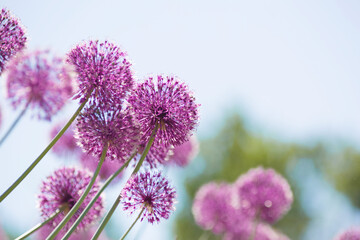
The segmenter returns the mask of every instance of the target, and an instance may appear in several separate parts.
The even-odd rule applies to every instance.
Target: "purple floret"
[[[273,223],[280,219],[290,208],[293,201],[293,195],[289,185],[285,178],[284,178],[272,169],[264,169],[261,167],[249,170],[246,174],[240,176],[235,185],[236,190],[239,198],[241,207],[244,213],[250,217],[255,218],[259,217],[261,220],[269,223]]]
[[[337,235],[334,239],[335,240],[360,240],[360,227],[353,227]]]
[[[51,149],[55,154],[62,157],[62,156],[66,156],[73,154],[77,154],[82,151],[81,150],[77,145],[76,140],[74,136],[74,124],[73,126],[72,124]],[[52,140],[60,131],[65,125],[67,123],[63,122],[60,122],[53,127],[50,133],[50,139]]]
[[[84,101],[88,93],[92,92],[90,99],[92,101],[99,102],[99,101],[110,106],[121,104],[128,91],[132,89],[134,83],[132,73],[130,68],[132,64],[126,59],[127,54],[125,52],[121,51],[119,47],[109,42],[90,41],[79,45],[72,49],[68,55],[67,62],[74,66],[74,69],[77,74],[79,89],[78,93],[75,96],[75,98],[80,98],[80,102]]]
[[[219,184],[211,182],[202,186],[197,192],[195,196],[192,208],[192,212],[194,216],[195,222],[205,230],[211,230],[213,233],[218,234],[225,232],[229,228],[229,224],[233,222],[235,218],[237,219],[244,216],[238,216],[242,212],[237,213],[232,205],[233,197],[233,190],[231,185],[224,183]]]
[[[245,224],[245,226],[243,222],[239,222],[236,231],[232,232],[226,232],[223,238],[223,240],[250,240],[248,239],[257,240],[289,240],[289,238],[285,235],[275,230],[270,226],[262,223],[256,225],[255,223],[250,223],[250,222]]]
[[[67,69],[64,65],[61,58],[50,56],[49,51],[34,51],[36,52],[22,54],[18,55],[9,62],[7,69],[7,91],[8,97],[15,109],[21,105],[25,106],[29,103],[29,107],[37,111],[37,115],[39,119],[44,119],[50,121],[53,115],[57,113],[64,105],[73,93],[73,83]]]
[[[20,25],[17,19],[12,16],[9,11],[5,9],[1,9],[0,16],[0,76],[3,71],[6,63],[11,57],[24,48],[27,39],[23,29]]]
[[[139,140],[139,127],[130,108],[127,108],[123,110],[117,109],[113,111],[109,111],[100,105],[91,105],[84,109],[84,111],[78,116],[77,127],[75,137],[76,137],[80,146],[87,154],[91,154],[100,159],[101,154],[106,144],[110,144],[106,154],[106,159],[112,160],[116,159],[122,163],[124,163],[130,155],[134,152]]]
[[[143,137],[142,142],[147,142],[156,126],[158,124],[158,130],[155,139],[155,141],[166,146],[175,145],[173,146],[179,145],[188,140],[195,128],[198,122],[198,104],[195,103],[195,99],[190,92],[188,88],[185,84],[180,82],[177,78],[168,76],[160,76],[160,75],[155,78],[151,77],[147,78],[145,81],[137,86],[128,101],[132,106],[139,122],[143,133]]]
[[[174,210],[174,206],[176,194],[175,190],[170,186],[168,181],[158,173],[153,173],[148,172],[144,173],[140,173],[136,175],[131,179],[127,183],[122,192],[123,210],[129,210],[131,214],[135,212],[138,208],[141,212],[141,209],[145,208],[141,218],[141,222],[146,216],[148,222],[152,223],[156,222],[160,222],[160,218],[169,219],[170,213]]]
[[[199,144],[195,136],[192,136],[189,141],[186,142],[178,146],[177,146],[173,149],[168,161],[165,163],[173,164],[182,167],[184,167],[188,165],[192,159],[194,159],[197,154],[198,154],[199,148]]]
[[[39,200],[39,207],[41,211],[41,214],[44,220],[48,219],[55,212],[62,207],[65,210],[51,221],[48,223],[55,228],[61,221],[66,214],[76,203],[86,188],[92,177],[92,175],[87,171],[74,168],[67,168],[65,167],[57,170],[42,183],[41,192],[38,196]],[[93,206],[78,226],[77,230],[83,229],[93,223],[100,216],[103,211],[103,202],[102,197],[99,197]],[[97,180],[79,209],[65,226],[62,231],[67,231],[72,225],[91,200],[96,194],[100,188]]]

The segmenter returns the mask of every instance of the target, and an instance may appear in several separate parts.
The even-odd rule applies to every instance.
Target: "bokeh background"
[[[351,226],[360,225],[360,80],[360,2],[355,0],[253,1],[218,0],[138,1],[83,0],[79,1],[11,0],[1,0],[0,7],[7,8],[20,19],[25,28],[29,39],[27,44],[28,50],[48,49],[61,57],[82,40],[96,39],[113,41],[129,54],[136,77],[140,80],[150,74],[164,73],[177,75],[188,84],[195,95],[200,107],[201,118],[197,133],[201,143],[199,156],[185,169],[167,169],[167,174],[178,190],[178,202],[176,211],[169,220],[157,225],[138,224],[128,239],[144,239],[149,236],[153,239],[199,239],[203,231],[194,223],[191,211],[192,198],[201,185],[212,180],[231,182],[250,168],[260,165],[274,168],[288,179],[295,195],[295,199],[292,210],[275,226],[294,240],[331,239],[336,233]],[[68,119],[77,107],[77,102],[70,102],[56,117],[53,122],[39,122],[28,112],[11,135],[0,149],[0,192],[4,191],[37,156],[47,144],[51,128],[60,121]],[[0,206],[0,225],[12,238],[22,233],[40,221],[40,214],[36,206],[36,199],[41,181],[59,166],[78,164],[74,158],[60,159],[50,153],[29,176]],[[134,219],[118,210],[106,230],[110,239],[118,239]],[[0,76],[1,86],[0,104],[3,114],[3,123],[0,130],[1,135],[21,110],[13,111],[6,100],[5,87],[5,76]],[[121,183],[107,190],[106,203],[109,208],[121,188]]]

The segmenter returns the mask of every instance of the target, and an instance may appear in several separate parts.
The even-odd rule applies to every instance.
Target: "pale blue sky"
[[[258,132],[280,139],[304,141],[314,138],[339,138],[360,147],[360,67],[360,1],[312,1],[242,1],[238,0],[206,1],[112,1],[108,0],[100,1],[49,1],[41,0],[33,1],[1,0],[0,7],[6,7],[22,20],[29,38],[28,49],[49,48],[61,56],[81,41],[88,39],[109,39],[119,44],[129,55],[134,64],[134,70],[138,78],[155,73],[175,74],[188,83],[201,106],[200,137],[206,137],[218,128],[226,112],[236,110],[246,115],[248,124]],[[1,158],[10,162],[0,169],[0,191],[6,188],[33,159],[39,154],[46,144],[49,124],[36,122],[27,116],[0,150]],[[42,163],[31,177],[31,182],[23,184],[0,208],[1,221],[9,218],[10,223],[16,223],[22,229],[32,226],[37,219],[37,209],[27,210],[34,207],[27,193],[35,194],[41,179],[59,163],[49,154],[47,163]],[[4,127],[0,131],[0,135],[16,115],[2,98],[0,102],[5,112]],[[19,204],[14,199],[27,199],[21,206],[30,216],[20,221]],[[57,120],[67,119],[75,107],[74,103],[58,115]]]

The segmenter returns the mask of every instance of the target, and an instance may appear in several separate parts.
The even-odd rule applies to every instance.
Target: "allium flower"
[[[78,231],[73,233],[69,238],[69,240],[87,240],[91,239],[95,232],[96,232],[96,228],[92,227],[92,228]],[[37,236],[37,239],[39,240],[43,240],[47,238],[54,229],[54,227],[50,225],[46,225],[39,229]],[[65,232],[60,232],[55,238],[55,240],[60,240],[64,236]],[[98,240],[106,240],[108,239],[105,234],[106,233],[102,232],[99,237]]]
[[[125,210],[129,210],[131,215],[133,213],[138,209],[142,209],[145,208],[144,212],[142,216],[141,221],[146,217],[149,223],[159,222],[161,218],[168,219],[170,214],[174,209],[175,196],[176,194],[174,189],[170,186],[168,181],[158,173],[152,174],[148,172],[138,174],[128,181],[122,192],[122,201],[124,206],[123,209]]]
[[[3,72],[6,62],[14,55],[25,47],[26,38],[24,32],[17,19],[12,16],[9,11],[5,9],[1,9],[0,16],[0,74]]]
[[[198,105],[196,104],[192,95],[185,84],[173,77],[169,77],[157,76],[156,80],[150,77],[142,83],[138,85],[128,100],[133,107],[138,120],[140,123],[142,132],[144,133],[143,142],[148,142],[150,136],[157,125],[159,126],[155,140],[156,141],[166,146],[175,145],[173,146],[179,145],[188,140],[189,137],[196,126],[198,121]]]
[[[72,124],[56,143],[52,148],[52,151],[59,156],[61,156],[78,153],[81,149],[77,146],[75,137],[74,136],[74,128]],[[63,122],[60,123],[54,126],[50,133],[50,138],[53,139],[64,126],[66,124]]]
[[[102,166],[99,173],[99,176],[101,180],[106,180],[124,164],[120,162],[115,160],[108,160],[110,161],[105,161]],[[81,164],[86,168],[88,168],[91,172],[95,172],[96,169],[99,162],[99,158],[85,153],[82,153],[80,157]],[[117,180],[121,179],[122,175],[122,171],[112,182],[113,183]]]
[[[68,98],[72,95],[73,87],[72,80],[68,73],[67,69],[63,64],[61,59],[56,57],[51,58],[48,51],[36,51],[36,52],[19,55],[8,64],[7,86],[8,96],[14,108],[18,107],[20,105],[24,105],[31,104],[28,106],[37,110],[39,119],[51,120],[51,117],[59,111],[63,106]]]
[[[80,98],[80,102],[84,101],[88,92],[93,91],[91,97],[92,100],[104,101],[110,105],[114,103],[121,103],[124,97],[133,86],[133,79],[131,69],[130,71],[131,63],[126,58],[127,54],[121,51],[120,48],[113,44],[106,41],[101,43],[98,41],[90,41],[77,46],[69,52],[67,61],[74,66],[78,75],[79,91],[75,96],[75,98]]]
[[[167,161],[168,163],[178,165],[176,166],[184,167],[189,164],[190,161],[198,154],[199,148],[199,144],[195,136],[192,136],[189,141],[186,142],[180,145],[175,147],[172,151],[172,155],[169,157],[169,161]]]
[[[38,196],[39,200],[39,206],[44,220],[47,219],[60,208],[65,208],[65,210],[48,223],[54,227],[56,227],[66,214],[76,203],[92,178],[92,175],[88,172],[84,170],[72,168],[66,168],[64,167],[56,171],[43,182],[41,188],[41,192]],[[103,201],[100,196],[88,213],[77,227],[78,230],[83,229],[94,222],[99,217],[103,210]],[[67,231],[79,216],[80,214],[91,200],[96,194],[100,188],[97,182],[95,183],[79,209],[65,226],[63,231]]]
[[[272,169],[268,169],[266,170],[261,167],[249,170],[246,174],[239,177],[239,178],[235,184],[237,193],[240,198],[241,209],[250,217],[254,218],[258,216],[262,220],[269,223],[274,223],[284,215],[290,208],[293,201],[293,194],[287,181],[282,176],[278,174]]]
[[[192,208],[192,212],[195,220],[197,224],[206,230],[211,230],[213,233],[218,234],[224,232],[228,228],[228,224],[234,219],[236,212],[232,205],[233,197],[233,190],[231,186],[225,183],[219,184],[212,182],[202,186],[197,192],[195,196]]]
[[[127,107],[123,112],[120,108],[113,111],[107,111],[101,106],[95,105],[91,105],[84,110],[79,116],[77,124],[77,128],[75,137],[78,139],[78,143],[83,150],[89,154],[92,154],[100,159],[101,154],[106,144],[110,144],[105,158],[113,160],[116,159],[123,163],[127,160],[126,158],[131,155],[139,140],[139,127],[133,116],[132,111]]]
[[[360,240],[360,228],[358,227],[356,228],[352,228],[337,235],[334,239],[335,240]]]
[[[223,240],[250,240],[248,239],[257,240],[289,240],[289,238],[283,234],[279,232],[276,231],[268,225],[264,224],[261,224],[261,223],[256,226],[253,224],[246,223],[246,227],[242,227],[244,223],[240,222],[237,227],[236,232],[228,232],[224,235]],[[254,227],[256,227],[256,231],[254,231]]]

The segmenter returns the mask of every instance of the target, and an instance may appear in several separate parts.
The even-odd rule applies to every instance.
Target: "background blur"
[[[330,239],[338,232],[354,225],[360,225],[360,113],[359,109],[360,99],[360,2],[355,0],[337,1],[333,0],[275,1],[196,0],[170,1],[115,1],[105,0],[53,1],[37,0],[33,1],[1,0],[0,7],[7,8],[18,17],[27,30],[28,50],[48,48],[57,55],[63,56],[79,42],[90,39],[111,40],[128,52],[138,79],[153,73],[175,74],[188,83],[200,105],[201,119],[197,134],[201,142],[201,153],[186,169],[168,169],[167,173],[179,195],[177,209],[170,219],[158,225],[148,226],[145,222],[137,225],[129,239],[142,239],[146,236],[152,236],[156,239],[198,239],[203,231],[195,225],[191,212],[192,197],[201,185],[212,180],[227,181],[231,182],[250,168],[260,165],[274,168],[288,179],[295,194],[295,199],[292,210],[275,226],[293,239]],[[60,121],[68,119],[77,107],[77,102],[71,102],[51,123],[32,120],[30,110],[0,149],[0,192],[4,191],[48,144],[50,128]],[[40,214],[36,206],[36,198],[41,181],[59,166],[78,164],[74,159],[61,160],[50,153],[29,176],[0,206],[0,226],[14,238],[40,221]],[[109,237],[117,240],[134,219],[118,210],[106,230]],[[0,104],[3,114],[3,123],[0,130],[1,136],[21,110],[13,111],[5,98],[4,74],[1,78],[1,95]],[[122,187],[120,183],[107,191],[106,202],[109,208]]]

